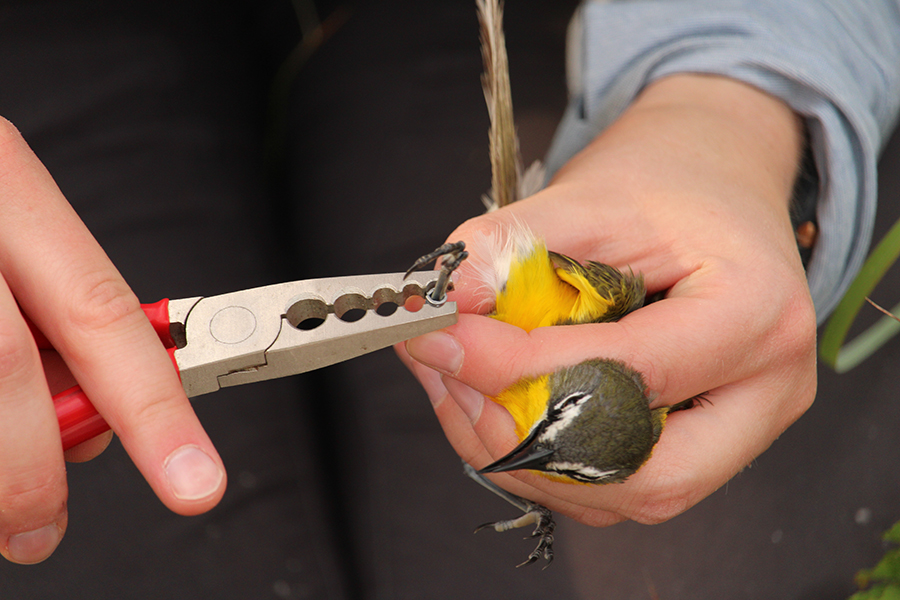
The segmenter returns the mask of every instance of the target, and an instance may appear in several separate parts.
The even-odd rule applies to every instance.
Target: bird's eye
[[[559,410],[565,410],[571,407],[577,406],[582,404],[591,398],[591,394],[584,392],[576,392],[562,399],[558,404]]]
[[[548,414],[547,417],[550,422],[555,422],[565,417],[567,419],[574,418],[580,411],[580,407],[593,396],[591,394],[579,391],[566,396],[554,404]]]

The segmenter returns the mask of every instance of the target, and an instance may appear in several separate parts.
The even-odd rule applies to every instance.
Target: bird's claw
[[[446,243],[429,253],[417,259],[407,271],[406,276],[415,271],[421,269],[442,256],[446,257],[441,262],[441,269],[437,281],[426,292],[425,298],[432,305],[439,306],[446,302],[446,295],[451,286],[451,275],[468,256],[464,241]]]
[[[526,560],[516,567],[532,564],[542,558],[547,561],[545,568],[552,562],[554,556],[552,547],[554,538],[553,534],[556,525],[550,510],[543,506],[535,503],[530,503],[529,509],[523,515],[517,518],[483,524],[475,529],[476,533],[482,529],[491,528],[498,532],[502,532],[522,527],[533,523],[537,526],[529,538],[539,538],[539,542],[536,548],[531,552]]]

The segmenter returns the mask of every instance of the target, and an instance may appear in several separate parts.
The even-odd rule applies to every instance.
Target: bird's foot
[[[529,501],[530,508],[521,516],[517,518],[484,524],[476,528],[475,532],[488,528],[492,528],[498,532],[503,532],[533,524],[537,525],[530,537],[539,539],[537,547],[531,552],[525,562],[516,566],[520,567],[531,564],[542,558],[547,561],[545,568],[552,562],[554,556],[553,551],[553,534],[556,525],[550,510],[543,506]]]
[[[547,562],[544,569],[552,562],[554,555],[552,547],[553,543],[553,534],[556,525],[552,513],[548,508],[507,491],[497,485],[464,461],[463,465],[464,473],[469,477],[525,513],[518,518],[483,524],[475,529],[476,533],[482,529],[491,528],[498,532],[503,532],[533,524],[537,525],[530,538],[540,538],[537,547],[519,567],[531,564],[543,557]]]
[[[415,271],[421,269],[441,257],[445,257],[441,262],[441,269],[437,281],[426,292],[425,298],[431,304],[441,306],[446,300],[446,293],[451,287],[451,275],[468,256],[464,242],[460,241],[453,243],[446,243],[429,253],[419,258],[406,272],[406,276]]]

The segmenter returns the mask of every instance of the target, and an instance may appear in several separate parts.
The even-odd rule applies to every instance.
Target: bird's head
[[[563,480],[587,483],[610,483],[623,481],[645,463],[659,436],[661,426],[653,421],[643,379],[640,374],[618,361],[595,359],[558,370],[549,376],[541,389],[546,408],[519,445],[502,458],[482,469],[480,473],[492,473],[524,469],[537,470]],[[540,396],[532,391],[521,395],[530,402],[537,402]],[[516,386],[526,390],[527,384]]]

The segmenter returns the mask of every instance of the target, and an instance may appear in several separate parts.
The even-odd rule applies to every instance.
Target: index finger
[[[191,514],[208,509],[217,502],[224,490],[224,471],[220,459],[193,412],[170,361],[132,291],[63,196],[55,182],[12,125],[4,121],[0,125],[0,207],[4,216],[0,223],[0,268],[20,305],[52,343],[101,414],[120,437],[131,458],[163,502],[178,513]]]

